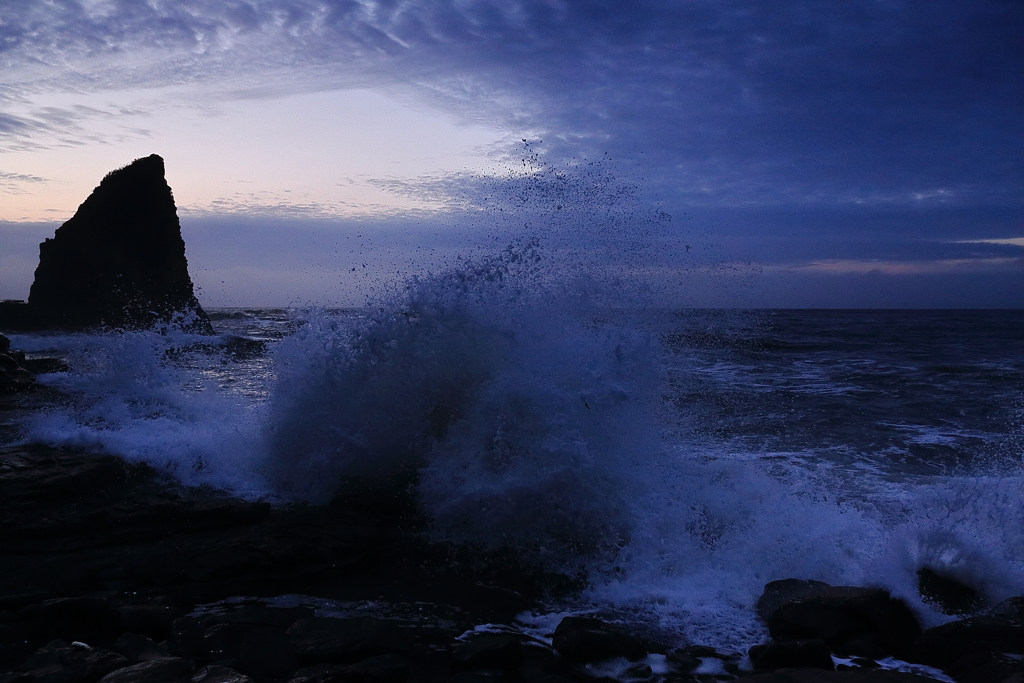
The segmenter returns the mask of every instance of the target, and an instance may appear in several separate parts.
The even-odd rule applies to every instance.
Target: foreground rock
[[[886,590],[868,588],[823,585],[817,582],[797,588],[789,581],[769,583],[765,590],[769,595],[784,590],[782,584],[793,591],[789,598],[764,615],[766,598],[762,598],[761,611],[773,639],[778,642],[810,640],[821,640],[836,654],[877,659],[889,656],[905,659],[922,630],[915,617],[902,601],[893,599]]]
[[[0,329],[82,329],[98,327],[125,329],[146,328],[180,318],[184,327],[200,333],[213,334],[210,322],[195,296],[187,268],[185,248],[171,190],[165,181],[163,158],[151,154],[107,175],[71,218],[40,245],[40,259],[27,303],[5,302],[0,307]]]
[[[11,349],[10,339],[0,333],[0,394],[16,393],[32,386],[33,382],[32,374],[25,366],[25,353]]]
[[[1007,680],[1016,675],[1020,681],[1024,681],[1024,596],[1005,600],[985,614],[952,622],[926,630],[914,644],[910,659],[944,670],[957,680],[966,683]]]
[[[737,683],[933,683],[936,679],[911,673],[890,671],[863,669],[829,672],[812,669],[784,669],[769,673],[764,673],[748,676],[738,679]]]
[[[431,543],[422,536],[422,520],[398,509],[272,505],[235,499],[212,490],[187,488],[161,478],[151,469],[112,457],[35,446],[0,449],[0,683],[132,683],[136,681],[188,683],[608,683],[610,675],[623,682],[700,683],[734,680],[768,683],[919,683],[932,679],[913,673],[882,670],[891,651],[944,671],[958,683],[1019,683],[1024,674],[1024,597],[1005,601],[988,612],[922,632],[904,606],[883,591],[793,580],[769,583],[758,605],[776,640],[750,649],[749,658],[696,645],[671,647],[591,616],[566,616],[552,632],[536,637],[512,627],[516,613],[535,608],[545,591],[571,589],[571,582],[516,563],[515,558]]]
[[[761,683],[925,680],[908,673],[877,671],[880,661],[892,657],[938,669],[958,683],[1024,683],[1024,597],[1011,598],[984,613],[922,631],[914,615],[903,602],[878,589],[830,585],[816,581],[787,579],[768,583],[756,607],[759,615],[768,627],[774,642],[750,648],[749,657],[758,674],[742,679]],[[985,602],[945,578],[944,594],[971,596],[971,604],[980,607]],[[834,666],[833,656],[847,660],[851,663]],[[846,668],[857,666],[857,671],[831,671]],[[954,603],[958,608],[967,602],[962,600]]]

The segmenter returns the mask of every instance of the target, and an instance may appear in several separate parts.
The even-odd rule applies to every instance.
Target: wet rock
[[[202,668],[193,675],[190,683],[254,683],[251,678],[230,668],[216,665],[211,665]]]
[[[784,604],[801,598],[817,590],[828,588],[829,584],[819,581],[790,578],[770,582],[765,585],[763,592],[756,604],[755,609],[760,618],[766,623],[777,608]]]
[[[1002,618],[1015,622],[1024,622],[1024,596],[1018,596],[1009,598],[999,603],[989,611],[990,616]]]
[[[454,649],[453,653],[457,661],[462,665],[469,668],[483,668],[514,669],[521,665],[526,657],[520,636],[512,634],[479,636],[469,642],[461,644]]]
[[[503,670],[479,670],[475,671],[464,672],[457,674],[448,680],[448,683],[510,683],[515,680],[510,672]],[[542,679],[536,683],[559,683],[568,679],[561,679],[558,681],[550,681],[547,679]],[[529,679],[530,683],[535,683],[535,679]]]
[[[791,641],[753,646],[748,653],[753,667],[757,670],[774,670],[784,668],[813,668],[831,671],[835,669],[830,651],[823,641],[817,640],[808,641]]]
[[[297,657],[292,646],[283,629],[262,627],[251,631],[243,638],[239,648],[239,670],[253,677],[257,682],[284,679],[294,673],[298,665]]]
[[[1023,598],[1014,598],[999,604],[988,614],[951,622],[926,630],[915,643],[909,660],[948,670],[966,657],[978,662],[1005,654],[1024,655],[1024,617],[1019,610]]]
[[[9,594],[0,596],[0,610],[7,612],[13,610],[17,610],[23,607],[57,597],[51,591],[38,591],[34,592]],[[6,467],[2,460],[0,460],[0,492],[4,492],[3,483]]]
[[[812,669],[781,669],[774,672],[753,674],[736,679],[736,683],[936,683],[934,678],[909,673],[874,669],[854,669],[843,671],[827,671]]]
[[[923,567],[917,572],[919,592],[924,602],[936,605],[942,613],[949,615],[959,615],[963,616],[977,613],[987,605],[984,597],[974,589],[954,579],[940,574],[927,567]]]
[[[628,668],[623,672],[622,677],[627,680],[646,680],[653,677],[653,670],[650,665],[641,663],[632,666]]]
[[[528,661],[517,670],[515,678],[522,683],[563,683],[570,682],[579,683],[580,681],[592,679],[579,671],[562,658],[555,655],[557,661],[540,662],[536,661]],[[487,673],[494,674],[503,670],[491,670]]]
[[[795,599],[784,602],[771,613],[767,621],[770,634],[775,641],[823,640],[832,652],[846,655],[848,644],[857,641],[876,645],[887,653],[904,659],[921,631],[915,616],[903,602],[892,598],[887,591],[881,589],[840,586],[829,586],[808,592]]]
[[[410,652],[411,646],[408,636],[399,631],[396,625],[387,620],[368,617],[341,619],[321,617],[314,617],[299,620],[288,629],[287,634],[295,648],[300,661],[304,663],[329,662],[353,663],[374,656],[388,654],[404,654]]]
[[[9,393],[14,393],[31,388],[34,384],[34,379],[29,369],[25,367],[25,357],[23,353],[10,349],[10,340],[0,333],[0,394]]]
[[[171,627],[172,640],[176,648],[188,656],[205,658],[208,654],[207,645],[205,638],[206,631],[219,623],[213,615],[205,615],[201,617],[187,616],[173,620]]]
[[[188,272],[184,244],[172,194],[164,176],[164,159],[153,154],[108,174],[68,221],[40,245],[40,259],[22,321],[32,326],[80,329],[100,326],[125,329],[147,328],[156,323],[169,323],[176,315],[187,314],[183,326],[199,333],[213,334],[211,323],[195,296]]]
[[[150,660],[116,670],[100,679],[100,683],[185,683],[191,680],[192,674],[192,665],[187,659],[171,657]]]
[[[1024,661],[999,653],[977,653],[962,657],[943,671],[959,683],[1024,683]]]
[[[166,649],[149,638],[139,634],[127,632],[120,635],[114,643],[114,649],[122,655],[132,664],[159,658],[167,658],[169,654]]]
[[[117,610],[124,628],[132,632],[144,635],[155,640],[160,641],[167,639],[170,635],[170,626],[174,619],[180,615],[179,611],[171,606],[159,604],[137,604],[118,607]]]
[[[207,656],[214,661],[232,659],[238,659],[243,641],[250,636],[254,636],[261,631],[267,628],[266,626],[242,623],[217,623],[204,632],[203,639]]]
[[[128,660],[116,653],[100,648],[92,648],[79,643],[72,644],[60,639],[51,642],[28,658],[20,668],[35,681],[49,683],[91,683],[99,679],[104,675],[128,665]]]
[[[291,683],[404,683],[410,678],[410,663],[400,655],[391,654],[372,657],[350,665],[322,664],[297,671],[295,677],[291,679]]]
[[[29,625],[34,637],[43,640],[59,639],[88,642],[94,640],[108,638],[120,630],[121,622],[118,614],[105,599],[78,597],[76,598],[56,598],[22,608],[18,613]]]
[[[599,619],[587,617],[564,617],[556,628],[553,639],[553,648],[569,660],[586,663],[622,657],[634,662],[647,656],[647,650],[641,642],[618,628]]]
[[[697,657],[685,651],[673,652],[666,655],[666,663],[674,670],[679,673],[688,673],[701,666],[701,660]]]

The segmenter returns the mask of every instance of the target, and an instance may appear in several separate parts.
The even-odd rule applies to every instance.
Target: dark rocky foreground
[[[699,646],[668,648],[593,618],[565,618],[547,640],[534,638],[508,626],[519,611],[535,607],[544,592],[573,590],[573,582],[518,565],[510,559],[429,543],[415,515],[242,501],[211,490],[182,488],[148,468],[108,456],[21,445],[0,450],[0,673],[0,682],[261,681],[391,683],[447,681],[463,683],[591,683],[612,672],[621,680],[869,683],[927,681],[923,676],[878,669],[878,662],[894,656],[945,670],[957,683],[1020,682],[1024,677],[1024,597],[1006,601],[985,613],[922,632],[906,605],[878,589],[827,586],[818,582],[788,580],[770,583],[757,606],[774,641],[751,649],[749,659]],[[617,656],[620,667],[600,664]]]
[[[934,680],[919,674],[890,670],[896,658],[941,670],[958,683],[1024,683],[1024,596],[989,607],[969,588],[924,568],[919,573],[921,594],[949,614],[970,616],[923,632],[911,610],[883,590],[790,579],[768,583],[756,607],[772,639],[742,655],[686,643],[685,634],[675,634],[670,644],[590,617],[565,617],[552,632],[533,637],[512,626],[518,612],[539,607],[542,599],[579,590],[582,579],[546,573],[508,554],[431,542],[415,509],[372,495],[356,504],[316,506],[245,501],[211,489],[184,487],[144,465],[129,464],[114,456],[28,445],[0,448],[0,683],[254,682],[259,683],[595,683],[612,680],[663,683],[740,680],[750,683],[908,683]],[[28,360],[5,345],[0,387],[0,414],[32,410],[58,399],[34,383],[31,373],[52,370],[53,359]]]

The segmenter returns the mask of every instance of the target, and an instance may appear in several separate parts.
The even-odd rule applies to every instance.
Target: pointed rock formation
[[[164,177],[164,160],[155,153],[108,174],[79,208],[76,214],[40,245],[40,260],[30,292],[27,309],[39,326],[78,329],[94,327],[140,329],[184,315],[185,326],[196,332],[213,334],[211,323],[195,296],[187,268],[184,245],[172,193]]]

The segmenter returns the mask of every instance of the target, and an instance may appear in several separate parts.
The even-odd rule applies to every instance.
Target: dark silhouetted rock
[[[852,669],[844,671],[826,671],[818,669],[802,669],[790,668],[768,673],[760,673],[736,679],[736,683],[934,683],[936,679],[916,674],[888,670],[870,669]]]
[[[319,617],[298,620],[288,630],[288,634],[302,662],[336,662],[349,663],[384,654],[403,654],[411,648],[408,639],[393,623],[386,620],[369,617],[342,619]]]
[[[1024,655],[1024,611],[1019,610],[1023,598],[1012,598],[996,606],[989,614],[951,622],[926,630],[915,643],[910,660],[945,669],[969,667],[970,662],[979,663],[1005,654]]]
[[[170,656],[166,649],[145,636],[135,633],[127,632],[120,635],[115,642],[114,649],[122,655],[132,664],[159,658],[165,658]]]
[[[350,665],[322,664],[297,671],[290,683],[404,683],[410,677],[410,664],[403,656],[391,654],[372,657]]]
[[[685,651],[679,651],[670,653],[666,655],[666,663],[675,671],[681,673],[687,673],[696,669],[702,664],[701,659]]]
[[[285,679],[295,672],[298,665],[294,650],[283,629],[268,627],[257,627],[244,637],[240,645],[238,658],[240,671],[248,674],[258,681]]]
[[[921,632],[920,625],[905,603],[891,597],[887,591],[880,589],[843,586],[831,586],[815,589],[781,605],[770,614],[767,623],[772,638],[778,642],[805,640],[822,640],[834,653],[870,656],[859,644],[876,646],[886,653],[900,658],[904,658]]]
[[[511,634],[481,636],[458,646],[454,650],[454,656],[459,663],[469,668],[484,668],[515,669],[524,661],[525,657],[524,647],[519,636]]]
[[[636,661],[648,655],[646,649],[640,641],[614,626],[595,618],[585,617],[564,617],[556,628],[553,638],[553,647],[566,658],[584,663],[605,660],[617,657],[624,657],[631,661]]]
[[[215,665],[210,665],[199,670],[191,679],[191,683],[253,683],[252,679],[245,675],[226,667]]]
[[[90,648],[79,643],[71,644],[62,640],[54,640],[31,656],[21,667],[23,671],[31,676],[33,681],[65,681],[69,683],[77,681],[95,681],[106,674],[128,665],[128,660],[116,653],[98,648]]]
[[[829,649],[822,640],[812,640],[808,641],[793,641],[753,646],[748,653],[755,670],[774,670],[784,668],[813,668],[831,671],[835,668]]]
[[[939,574],[929,568],[925,567],[917,571],[919,592],[924,602],[936,605],[944,614],[965,616],[976,613],[986,606],[986,599],[974,589],[954,579]]]
[[[11,316],[24,318],[30,326],[75,329],[98,327],[130,329],[146,328],[182,316],[183,326],[202,333],[213,333],[210,322],[195,296],[188,272],[183,239],[171,190],[165,180],[163,158],[151,154],[107,175],[71,218],[40,245],[40,258],[25,312],[9,305]]]
[[[172,657],[150,660],[116,670],[100,679],[102,683],[185,683],[190,681],[192,673],[192,665],[187,659]]]
[[[767,622],[771,615],[781,605],[791,601],[796,600],[817,590],[829,587],[829,584],[819,581],[790,578],[770,582],[765,585],[763,592],[756,604],[755,609],[763,621]]]
[[[33,383],[32,373],[25,366],[25,356],[23,352],[12,350],[10,344],[10,340],[0,333],[0,394],[17,392],[30,387]]]
[[[131,632],[146,636],[159,642],[168,638],[170,634],[170,626],[174,619],[179,616],[178,611],[169,606],[157,604],[124,605],[118,609],[124,628]]]
[[[46,640],[57,638],[59,639],[88,641],[115,633],[121,625],[119,616],[106,600],[85,597],[56,598],[22,608],[19,613],[31,626],[34,636]]]

